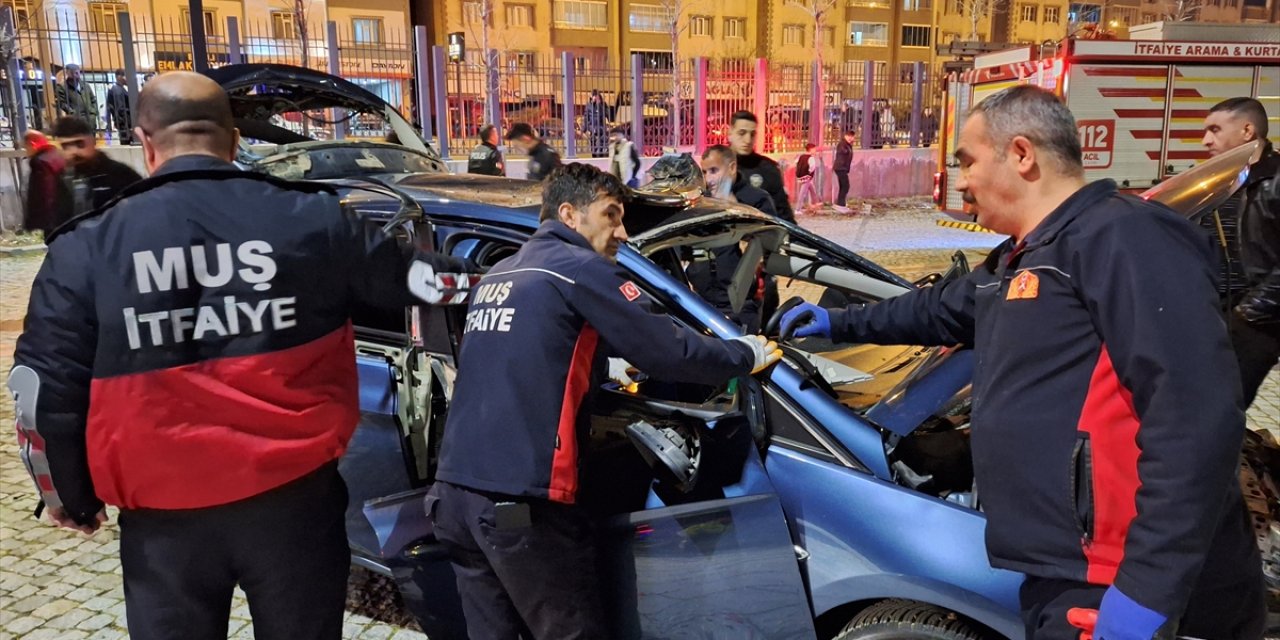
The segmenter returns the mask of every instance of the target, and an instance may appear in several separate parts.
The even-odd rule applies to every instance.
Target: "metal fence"
[[[240,22],[235,17],[205,23],[208,67],[252,61],[302,65],[341,76],[374,93],[418,123],[447,156],[463,157],[477,144],[480,127],[493,122],[504,132],[517,122],[528,122],[548,144],[567,157],[601,157],[607,154],[609,132],[620,126],[636,139],[645,157],[673,150],[700,152],[708,145],[727,143],[733,113],[746,109],[759,118],[758,148],[765,153],[801,152],[809,141],[827,149],[838,143],[844,131],[854,131],[854,144],[863,149],[927,145],[935,139],[942,89],[922,62],[891,68],[882,62],[848,61],[832,65],[783,65],[760,59],[689,59],[672,62],[670,55],[636,53],[619,69],[568,54],[469,51],[464,61],[447,62],[440,47],[421,46],[403,29],[378,27],[377,34],[332,22],[284,20],[274,14],[271,20]],[[195,67],[189,25],[181,19],[154,21],[124,13],[112,15],[56,9],[26,17],[16,28],[16,62],[4,71],[20,94],[21,114],[15,111],[10,91],[0,91],[7,121],[20,117],[27,127],[46,129],[59,112],[57,88],[64,85],[67,64],[80,64],[86,89],[96,97],[97,128],[108,143],[118,136],[106,120],[106,95],[115,81],[115,70],[129,67],[135,74],[128,84],[141,87],[152,74]],[[313,137],[380,137],[386,134],[377,118],[343,120],[337,113],[285,114],[279,124]]]

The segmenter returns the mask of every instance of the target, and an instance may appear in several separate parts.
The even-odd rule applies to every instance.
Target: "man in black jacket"
[[[729,145],[737,156],[738,171],[752,186],[763,190],[769,194],[777,211],[777,216],[791,222],[795,221],[794,214],[785,188],[781,171],[776,161],[755,152],[755,148],[758,129],[758,121],[755,115],[748,111],[739,111],[732,116],[729,137]]]
[[[1247,182],[1240,191],[1216,211],[1202,219],[1201,225],[1210,229],[1220,253],[1219,290],[1228,309],[1232,342],[1240,369],[1245,407],[1251,405],[1263,380],[1280,359],[1280,197],[1276,184],[1280,179],[1280,158],[1268,139],[1268,117],[1263,105],[1253,98],[1240,97],[1226,100],[1214,106],[1205,120],[1203,142],[1211,154],[1216,155],[1255,140],[1262,140],[1262,145],[1251,161]]]
[[[1114,640],[1190,637],[1243,640],[1261,637],[1266,614],[1260,561],[1236,473],[1245,424],[1225,325],[1217,311],[1208,243],[1194,226],[1165,207],[1120,194],[1111,179],[1086,184],[1075,120],[1053,94],[1025,84],[995,93],[974,108],[965,122],[955,153],[962,171],[957,187],[985,227],[1011,236],[969,275],[868,306],[831,311],[806,303],[783,315],[782,335],[820,335],[847,342],[972,346],[977,355],[973,382],[972,449],[976,484],[983,489],[987,550],[992,566],[1026,573],[1020,599],[1029,640],[1074,640],[1081,635],[1067,613],[1096,615],[1093,637]]]
[[[479,131],[481,143],[470,153],[468,164],[468,173],[496,176],[505,176],[505,167],[503,157],[497,147],[498,139],[498,130],[493,124],[486,124]]]
[[[30,171],[28,179],[24,227],[29,231],[41,230],[47,242],[52,231],[72,217],[73,200],[69,183],[65,178],[66,159],[40,131],[28,130],[24,136]]]
[[[248,597],[256,637],[264,639],[340,639],[350,557],[345,530],[346,488],[336,468],[360,416],[351,313],[362,304],[402,309],[417,297],[432,303],[445,297],[443,274],[454,260],[416,252],[345,209],[336,191],[322,184],[287,182],[231,165],[238,140],[227,96],[212,79],[184,71],[158,76],[139,95],[137,129],[152,178],[129,188],[129,196],[57,230],[35,282],[7,387],[14,393],[21,456],[51,517],[60,526],[92,534],[105,520],[104,503],[120,506],[120,550],[130,636],[144,640],[225,640],[230,602],[237,583]]]
[[[527,179],[534,181],[541,181],[549,175],[553,169],[561,165],[561,161],[559,155],[539,138],[537,134],[529,124],[521,122],[513,125],[506,137],[515,147],[528,155],[528,172]]]
[[[833,163],[833,171],[836,177],[838,185],[838,193],[834,208],[841,213],[850,212],[846,205],[849,188],[849,176],[853,155],[853,142],[855,138],[855,130],[849,129],[843,133],[842,139],[837,146]]]
[[[94,134],[84,120],[70,116],[63,116],[56,121],[53,132],[67,159],[74,204],[74,215],[81,215],[102,206],[126,187],[142,179],[138,173],[127,165],[112,159],[98,149]]]
[[[133,143],[132,132],[133,127],[129,96],[124,69],[117,69],[115,73],[115,82],[108,91],[106,102],[106,121],[109,129],[115,127],[120,145],[128,145]]]

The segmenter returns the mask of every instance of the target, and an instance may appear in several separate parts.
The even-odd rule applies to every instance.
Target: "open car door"
[[[599,390],[594,406],[592,438],[582,465],[582,505],[596,515],[600,582],[613,637],[622,640],[659,639],[709,634],[737,638],[815,638],[812,616],[803,577],[803,560],[797,556],[787,521],[763,467],[757,435],[764,431],[759,386],[745,378],[718,389],[648,380],[634,394],[609,383]],[[432,640],[467,637],[454,579],[444,548],[432,537],[431,523],[422,517],[425,487],[367,502],[364,511],[375,524],[382,521],[380,564],[395,578],[409,610]],[[441,250],[482,264],[508,254],[523,242],[507,229],[488,230],[470,224],[442,232]],[[680,286],[633,251],[624,248],[619,261],[635,273],[637,283],[655,306],[663,307],[663,291]],[[434,402],[429,423],[443,425],[443,404]],[[398,388],[408,380],[393,380]]]

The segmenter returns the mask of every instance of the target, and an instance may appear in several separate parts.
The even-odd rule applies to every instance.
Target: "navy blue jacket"
[[[973,388],[972,443],[977,487],[988,519],[987,546],[992,565],[1042,577],[1112,584],[1145,606],[1176,619],[1196,589],[1261,579],[1236,474],[1244,430],[1239,378],[1217,302],[1209,242],[1197,227],[1160,205],[1117,194],[1114,182],[1105,179],[1080,189],[1016,246],[1008,240],[969,276],[866,307],[832,313],[835,337],[891,344],[971,344],[977,355]]]
[[[491,268],[472,295],[459,357],[459,372],[444,434],[437,479],[477,490],[575,503],[579,488],[578,470],[590,414],[591,396],[603,380],[597,373],[598,355],[620,356],[657,380],[719,384],[750,372],[754,359],[746,346],[695,333],[646,308],[645,297],[623,269],[595,252],[583,236],[557,221],[546,221],[516,254]]]
[[[77,218],[60,229],[35,280],[24,327],[16,346],[14,383],[36,406],[19,419],[23,453],[47,503],[87,522],[105,502],[127,508],[188,509],[231,503],[290,482],[341,456],[359,417],[351,312],[357,304],[400,307],[414,302],[406,284],[416,253],[344,210],[337,194],[325,185],[287,182],[246,171],[210,156],[175,157],[105,210]],[[427,255],[437,272],[453,261]]]

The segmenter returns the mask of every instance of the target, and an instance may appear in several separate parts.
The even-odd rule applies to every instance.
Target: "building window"
[[[691,16],[689,24],[690,34],[694,36],[708,37],[712,36],[712,16]]]
[[[273,11],[271,14],[272,37],[278,40],[292,40],[298,37],[294,13],[287,11]]]
[[[1037,20],[1038,10],[1038,5],[1022,4],[1018,6],[1019,17],[1022,22],[1034,22]]]
[[[637,53],[641,54],[641,68],[646,71],[670,71],[674,68],[673,61],[673,54],[669,51],[639,51],[633,50],[633,53]]]
[[[206,36],[217,34],[218,23],[216,17],[216,12],[212,10],[203,11],[204,21],[204,28]],[[190,35],[191,14],[189,8],[183,8],[181,11],[181,19],[179,27],[181,35]]]
[[[1142,13],[1142,19],[1143,23],[1149,23],[1156,22],[1157,18],[1155,14],[1151,13]]]
[[[904,11],[923,11],[932,9],[932,0],[903,0],[903,7]]]
[[[607,2],[600,0],[555,0],[555,27],[590,30],[607,30]]]
[[[483,2],[474,0],[468,0],[463,3],[464,22],[475,24],[481,23],[484,19],[485,11],[485,7]]]
[[[89,4],[89,10],[91,29],[95,32],[109,34],[118,34],[119,28],[118,15],[123,12],[127,12],[127,4],[118,2],[94,2]]]
[[[821,31],[819,41],[822,44],[826,46],[835,46],[835,27],[825,26],[820,29]]]
[[[962,38],[960,32],[944,31],[941,34],[941,38],[940,42],[945,43],[949,43],[958,41]]]
[[[634,32],[661,33],[667,33],[671,30],[672,22],[671,12],[659,5],[632,4],[630,10],[629,23],[630,29]]]
[[[1108,20],[1115,20],[1125,25],[1134,25],[1138,17],[1138,8],[1118,7],[1113,6],[1108,9]]]
[[[783,26],[782,35],[782,44],[785,46],[804,46],[804,33],[805,29],[803,25],[788,24]]]
[[[590,58],[586,56],[574,56],[574,63],[575,73],[578,75],[588,73],[592,67]]]
[[[1060,22],[1060,7],[1054,6],[1046,6],[1044,13],[1044,23],[1053,23],[1055,24]]]
[[[507,69],[512,72],[526,72],[531,73],[536,70],[537,62],[537,57],[536,52],[530,51],[516,51],[514,52],[507,52]]]
[[[352,18],[354,41],[358,44],[377,44],[383,42],[382,33],[383,22],[381,18]]]
[[[724,18],[724,25],[723,34],[725,38],[738,39],[742,39],[745,37],[746,25],[746,18]]]
[[[14,25],[16,29],[22,29],[28,27],[31,14],[31,0],[1,0],[0,6],[7,6],[13,9],[13,15]]]
[[[1069,6],[1068,18],[1069,22],[1074,23],[1089,22],[1096,23],[1101,22],[1101,6],[1094,4],[1080,4],[1074,3]]]
[[[531,28],[534,23],[534,5],[524,4],[506,4],[505,11],[506,23],[508,27]]]
[[[888,0],[849,0],[848,6],[852,7],[869,8],[889,8]]]
[[[901,31],[902,39],[901,43],[903,47],[929,47],[930,45],[932,27],[925,25],[903,25]]]
[[[849,22],[849,46],[871,46],[884,47],[888,46],[888,23]]]

